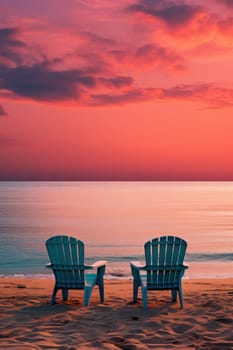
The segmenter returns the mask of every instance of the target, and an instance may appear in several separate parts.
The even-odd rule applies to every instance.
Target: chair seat
[[[177,289],[179,287],[178,283],[156,283],[154,284],[147,284],[147,289],[150,290],[160,290],[173,289]]]

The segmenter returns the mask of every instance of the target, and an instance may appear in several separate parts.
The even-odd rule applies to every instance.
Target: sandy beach
[[[55,306],[50,305],[50,297],[53,284],[53,279],[44,279],[0,278],[0,285],[0,349],[57,349],[61,350],[90,349],[123,349],[127,350],[146,349],[233,349],[233,320],[232,316],[233,304],[233,279],[197,280],[184,280],[183,286],[185,309],[179,309],[179,303],[171,303],[170,291],[156,292],[149,292],[149,307],[147,311],[143,310],[140,297],[138,304],[132,304],[132,282],[115,280],[111,281],[105,281],[105,302],[100,304],[97,287],[94,289],[89,307],[83,307],[82,302],[83,295],[82,291],[71,291],[69,302],[62,302],[60,294],[58,292],[58,302]]]

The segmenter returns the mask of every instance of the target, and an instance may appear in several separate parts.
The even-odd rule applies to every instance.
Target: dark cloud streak
[[[153,44],[144,44],[146,45],[140,47],[137,49],[135,57],[140,60],[140,59],[145,62],[150,62],[150,64],[155,64],[162,66],[166,66],[167,70],[171,69],[176,71],[177,70],[181,70],[185,69],[184,59],[180,56],[171,50],[161,46]]]
[[[82,72],[78,70],[52,71],[46,63],[42,63],[31,66],[20,66],[13,68],[1,68],[0,73],[1,79],[0,84],[0,88],[8,90],[18,96],[33,98],[35,100],[53,101],[60,100],[67,100],[79,97],[78,96],[78,87],[94,87],[96,83],[94,78],[90,76],[82,74]]]
[[[9,28],[0,28],[0,40],[1,50],[6,47],[21,47],[26,45],[21,41],[17,39],[17,34],[18,36],[19,32],[16,28],[10,27],[12,28],[7,27]]]
[[[233,0],[215,0],[220,4],[221,4],[225,5],[229,7],[233,7]]]
[[[21,64],[22,60],[19,53],[18,54],[18,49],[22,48],[26,46],[22,41],[18,40],[17,36],[19,35],[19,31],[15,28],[0,28],[0,57],[4,58],[11,63]]]
[[[141,0],[128,7],[127,11],[134,13],[142,13],[161,20],[167,24],[167,25],[176,27],[181,26],[188,22],[200,11],[201,7],[182,3],[154,1]]]
[[[7,114],[3,107],[2,106],[1,104],[0,106],[0,118],[2,116],[6,116]]]
[[[127,104],[128,103],[149,101],[160,102],[165,102],[169,100],[188,101],[193,102],[197,102],[201,103],[211,109],[216,109],[233,106],[233,89],[228,89],[219,87],[214,84],[207,84],[183,84],[174,86],[170,88],[163,89],[159,88],[142,88],[127,90],[119,94],[95,94],[91,95],[91,100],[90,105],[96,106],[101,105]]]
[[[133,78],[129,77],[119,76],[120,77],[108,78],[101,78],[98,80],[106,86],[109,87],[119,88],[132,85],[133,83]]]

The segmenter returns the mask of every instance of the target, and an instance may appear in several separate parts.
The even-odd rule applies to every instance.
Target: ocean
[[[85,249],[86,263],[92,263],[97,260],[107,260],[106,279],[114,278],[125,279],[130,278],[130,261],[134,260],[144,261],[144,255],[143,246],[146,241],[162,235],[175,235],[186,240],[188,245],[185,261],[189,266],[184,278],[222,278],[233,277],[233,182],[0,182],[0,276],[34,277],[47,278],[52,276],[51,271],[45,268],[48,258],[44,242],[51,236],[63,234],[74,236],[85,242]]]

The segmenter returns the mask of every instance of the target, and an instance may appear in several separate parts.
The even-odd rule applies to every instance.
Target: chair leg
[[[97,280],[96,284],[99,286],[99,290],[100,300],[102,302],[104,302],[104,279],[103,279],[105,272],[105,267],[106,269],[105,265],[102,266],[97,269]]]
[[[63,301],[67,301],[68,299],[68,289],[62,289],[62,293]]]
[[[180,303],[181,308],[183,308],[183,299],[182,288],[180,284],[178,291],[179,295]]]
[[[93,286],[88,286],[90,287],[85,287],[84,292],[84,306],[88,306],[90,302],[91,293],[92,293]]]
[[[58,288],[55,286],[53,290],[53,292],[51,298],[51,304],[54,305],[56,301],[56,294],[59,288]]]
[[[175,302],[177,299],[177,290],[172,289],[171,293],[172,295],[172,302]]]
[[[103,302],[104,302],[104,285],[103,280],[101,281],[99,281],[99,289],[100,301]]]
[[[141,290],[142,292],[142,294],[143,306],[146,311],[147,307],[147,288],[142,286]]]
[[[138,290],[139,286],[137,282],[136,282],[134,278],[133,285],[133,302],[136,303],[137,303],[138,297]]]

